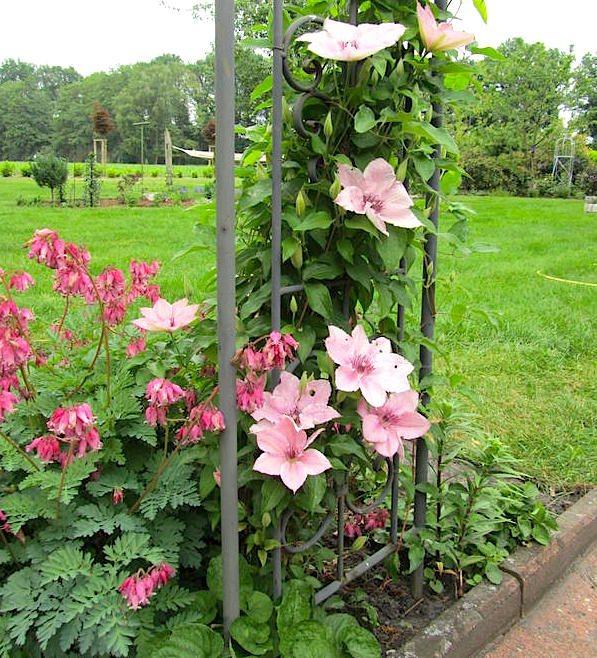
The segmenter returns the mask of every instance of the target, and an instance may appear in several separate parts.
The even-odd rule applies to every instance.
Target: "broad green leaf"
[[[344,260],[350,263],[353,263],[354,251],[354,246],[352,242],[346,238],[342,238],[336,243],[336,247],[338,251]]]
[[[263,655],[273,648],[270,639],[270,626],[264,623],[260,623],[254,619],[247,617],[238,617],[231,625],[230,632],[233,639],[244,649],[252,655]]]
[[[367,217],[363,216],[353,216],[355,217],[350,217],[345,220],[345,226],[351,229],[364,231],[376,237],[381,235],[377,228],[375,227]]]
[[[329,290],[325,285],[318,283],[314,284],[305,284],[305,290],[310,308],[327,320],[331,319],[334,313],[333,306]]]
[[[451,195],[456,194],[461,183],[462,179],[462,174],[458,171],[446,171],[442,176],[440,183],[440,188],[442,193],[446,195]]]
[[[267,512],[273,510],[282,500],[289,490],[276,478],[268,478],[263,482],[261,490],[262,508],[262,512]]]
[[[325,475],[318,475],[316,476],[309,476],[306,480],[295,500],[296,504],[307,511],[313,512],[317,509],[326,492],[327,484]]]
[[[222,555],[217,555],[211,559],[207,571],[207,584],[211,592],[218,600],[222,600],[223,596],[223,574]],[[239,555],[240,589],[241,593],[250,593],[253,589],[253,584],[249,566],[244,557]]]
[[[336,262],[332,261],[328,262],[315,261],[306,264],[303,270],[303,279],[306,280],[310,279],[327,280],[331,280],[336,278],[342,274],[342,267]]]
[[[312,589],[310,585],[304,581],[296,580],[291,580],[286,583],[282,600],[278,608],[277,615],[277,628],[282,634],[286,634],[290,628],[296,627],[299,623],[310,619],[312,611]]]
[[[485,571],[485,575],[489,581],[493,584],[498,585],[502,582],[503,577],[503,573],[495,563],[489,562],[486,566]]]
[[[224,644],[222,637],[206,626],[201,624],[187,624],[176,628],[169,639],[159,648],[150,654],[150,658],[216,658],[222,655]]]
[[[299,343],[299,347],[297,351],[300,360],[304,363],[311,353],[316,340],[316,335],[314,329],[306,324],[299,332],[295,332],[295,338]]]
[[[408,243],[408,235],[407,230],[391,226],[387,226],[389,235],[381,238],[376,245],[378,254],[382,259],[387,270],[394,271],[399,267],[400,261],[404,254]]]
[[[266,623],[270,618],[273,611],[273,602],[265,593],[256,591],[248,597],[246,608],[247,615],[259,623]]]
[[[433,159],[421,153],[415,153],[410,157],[412,157],[416,170],[422,180],[426,182],[429,181],[435,170],[435,163]]]
[[[255,87],[250,96],[250,99],[254,101],[258,99],[267,93],[271,91],[273,84],[273,79],[272,75],[269,75],[260,83]]]
[[[347,626],[341,634],[341,639],[352,658],[381,658],[381,648],[378,641],[371,632],[359,626]]]
[[[325,229],[329,227],[333,221],[331,216],[326,211],[311,211],[299,218],[294,214],[285,214],[285,218],[293,230],[299,232],[310,231],[316,229]]]
[[[376,119],[372,110],[367,105],[361,105],[354,118],[354,128],[357,133],[365,133],[375,127],[376,123]]]
[[[289,236],[282,241],[282,258],[283,262],[287,261],[288,259],[292,257],[297,250],[301,247],[301,244],[297,237],[293,236]]]
[[[318,621],[305,621],[301,623],[287,626],[281,634],[280,643],[281,658],[340,658],[341,656],[333,641],[330,630]]]

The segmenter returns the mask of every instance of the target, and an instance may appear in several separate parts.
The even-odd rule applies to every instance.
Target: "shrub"
[[[20,171],[22,177],[24,177],[28,178],[32,176],[32,171],[31,164],[29,163],[25,163],[25,164],[21,166]]]
[[[157,178],[160,174],[160,170],[154,169],[152,171],[151,169],[150,176],[153,178]]]
[[[85,168],[84,164],[80,163],[74,163],[73,168],[73,175],[76,179],[84,175],[85,169]]]
[[[195,170],[194,169],[191,173],[191,177],[196,179],[197,177],[198,179],[198,172]]]
[[[117,178],[119,175],[119,171],[113,168],[108,168],[106,174],[108,178]]]
[[[118,185],[118,197],[121,202],[130,206],[135,205],[138,199],[138,195],[134,191],[134,187],[139,181],[140,177],[135,174],[126,174],[120,178]]]
[[[93,207],[97,206],[99,203],[101,188],[101,181],[100,174],[94,153],[90,153],[85,164],[85,175],[83,197],[83,201],[86,206]]]
[[[580,191],[587,196],[597,196],[597,161],[591,158],[588,164],[582,173],[578,178],[576,184]]]
[[[10,162],[4,162],[0,164],[0,174],[4,177],[9,177],[13,176],[15,170],[15,166],[14,163]]]
[[[68,169],[66,161],[52,154],[42,154],[37,156],[31,164],[32,177],[40,187],[47,187],[50,189],[52,202],[54,202],[55,190],[58,190],[60,200],[63,201],[63,189],[68,177]]]

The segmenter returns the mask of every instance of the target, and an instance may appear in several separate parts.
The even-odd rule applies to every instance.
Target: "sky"
[[[164,53],[178,54],[187,63],[198,60],[209,50],[213,37],[214,26],[211,20],[197,21],[192,19],[190,9],[194,0],[166,0],[170,4],[181,9],[176,11],[163,6],[160,0],[17,0],[0,0],[0,61],[8,58],[19,59],[38,64],[73,66],[83,75],[141,61],[146,61]],[[566,50],[573,44],[577,56],[597,50],[595,27],[597,21],[597,0],[487,0],[490,22],[485,26],[472,6],[472,0],[462,0],[461,28],[476,34],[479,44],[495,46],[508,37],[521,36],[528,41],[544,41],[547,45]],[[94,15],[93,9],[101,6],[101,16]],[[460,0],[453,0],[453,6],[457,7]]]

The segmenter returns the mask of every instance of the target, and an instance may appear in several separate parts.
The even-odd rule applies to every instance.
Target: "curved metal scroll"
[[[328,513],[321,523],[318,529],[309,540],[303,542],[292,544],[288,544],[286,537],[286,530],[289,520],[294,514],[294,510],[287,510],[282,517],[281,526],[281,533],[280,538],[285,551],[288,553],[293,554],[299,553],[307,550],[316,544],[326,533],[334,518],[333,513]]]
[[[361,506],[356,504],[350,496],[348,492],[346,496],[346,505],[351,512],[358,514],[366,514],[381,505],[390,493],[392,489],[394,474],[394,467],[391,459],[387,458],[386,462],[388,469],[386,482],[383,489],[371,503]]]

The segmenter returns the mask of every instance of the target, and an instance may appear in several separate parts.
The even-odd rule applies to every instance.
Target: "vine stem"
[[[62,470],[61,476],[57,492],[57,513],[56,518],[58,519],[60,516],[60,509],[61,497],[63,490],[65,482],[67,469],[69,468],[74,453],[75,443],[71,441],[65,464]]]
[[[20,453],[22,457],[26,459],[37,471],[41,471],[40,467],[36,463],[26,452],[23,448],[16,443],[12,438],[0,430],[0,436],[6,441],[15,449]]]
[[[71,296],[67,295],[65,300],[65,304],[62,316],[61,317],[57,330],[57,335],[60,336],[62,332],[63,327],[69,308],[70,297]]]

